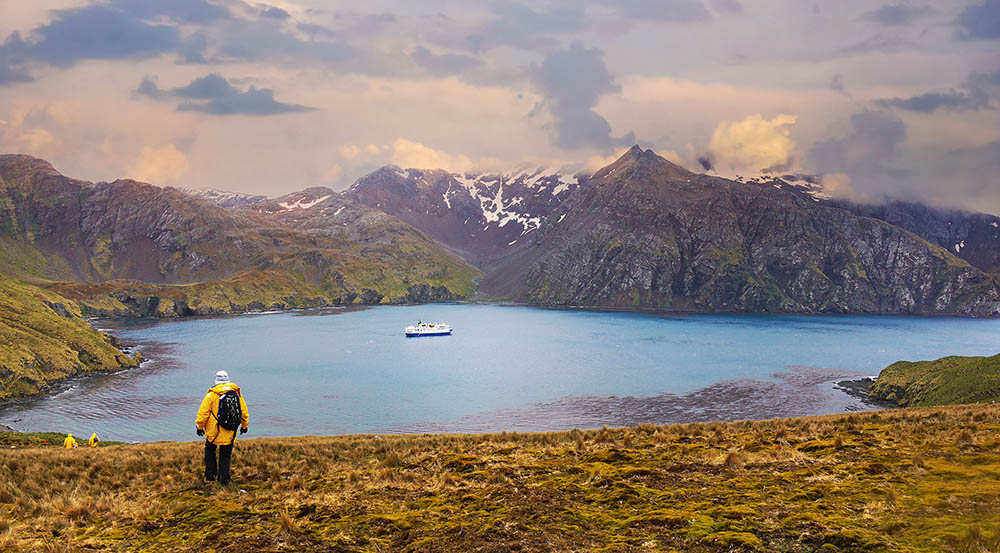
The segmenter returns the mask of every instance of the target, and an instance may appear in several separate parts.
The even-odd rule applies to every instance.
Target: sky
[[[729,177],[795,173],[816,174],[830,193],[855,201],[913,200],[1000,215],[1000,0],[837,0],[551,0],[515,2],[454,0],[340,2],[311,0],[32,0],[0,0],[0,153],[26,153],[49,160],[65,175],[94,181],[133,178],[159,185],[217,189],[275,196],[316,185],[342,190],[366,173],[385,164],[462,172],[535,166],[600,168],[636,142],[690,169]]]

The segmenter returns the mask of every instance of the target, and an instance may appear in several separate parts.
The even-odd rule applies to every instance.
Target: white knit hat
[[[215,378],[215,383],[218,384],[228,383],[230,381],[229,378],[228,371],[221,370],[216,373]]]

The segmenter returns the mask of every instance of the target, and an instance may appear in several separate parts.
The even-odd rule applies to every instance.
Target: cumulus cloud
[[[177,111],[194,111],[217,115],[247,115],[266,116],[294,112],[311,111],[316,109],[307,106],[277,102],[273,97],[273,90],[251,86],[245,92],[233,86],[220,74],[211,74],[194,80],[186,86],[172,89],[168,91],[160,89],[150,77],[145,77],[133,94],[159,100],[177,98],[185,100],[177,106]]]
[[[399,139],[394,142],[391,163],[406,168],[435,169],[443,169],[450,172],[464,173],[475,166],[471,159],[463,155],[453,155],[443,151],[436,150],[421,143],[403,139]]]
[[[73,125],[79,117],[74,106],[66,102],[55,101],[12,110],[4,120],[0,120],[0,151],[23,152],[41,156],[51,155],[60,152],[60,140],[64,129]]]
[[[157,146],[144,146],[136,162],[128,167],[128,175],[136,180],[162,185],[174,182],[187,172],[189,164],[186,156],[172,144]]]
[[[976,40],[993,40],[1000,39],[1000,0],[986,0],[981,4],[975,4],[967,6],[958,17],[957,25],[959,29],[958,34],[959,39]]]
[[[363,156],[367,157],[376,155],[387,150],[388,146],[376,144],[359,145],[355,144],[346,144],[338,147],[338,154],[344,159],[349,160],[353,160]]]
[[[468,70],[475,68],[480,65],[480,61],[471,56],[455,54],[435,54],[423,46],[419,45],[415,47],[410,56],[417,64],[425,68],[434,75],[440,76],[460,74]]]
[[[543,96],[542,106],[554,117],[552,132],[553,143],[564,149],[575,149],[591,147],[606,149],[619,145],[633,144],[635,137],[631,132],[620,138],[612,137],[609,122],[593,110],[601,96],[608,93],[619,92],[620,88],[604,63],[602,50],[588,49],[574,43],[570,48],[556,51],[547,56],[541,65],[534,66],[529,73],[533,84]]]
[[[737,122],[726,121],[719,124],[712,133],[709,146],[710,162],[720,174],[754,174],[764,171],[781,171],[786,170],[793,166],[796,144],[790,137],[791,129],[798,119],[795,115],[780,114],[769,120],[758,113]]]
[[[886,4],[875,10],[864,14],[863,18],[877,23],[884,26],[901,26],[909,24],[918,19],[933,12],[925,6],[918,6],[902,3],[897,4]]]
[[[829,173],[822,176],[821,181],[822,192],[834,198],[841,199],[857,203],[869,203],[872,201],[871,197],[855,190],[851,183],[851,177],[845,173]]]
[[[810,150],[810,157],[816,169],[823,173],[844,173],[854,176],[860,175],[897,174],[900,172],[891,168],[888,163],[897,157],[899,148],[907,136],[905,124],[897,117],[888,111],[863,111],[851,115],[849,132],[816,143]]]

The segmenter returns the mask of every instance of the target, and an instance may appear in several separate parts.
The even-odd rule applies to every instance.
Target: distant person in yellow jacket
[[[196,420],[196,431],[198,436],[205,436],[205,477],[207,481],[217,480],[223,485],[229,485],[231,457],[238,427],[241,435],[247,433],[249,417],[247,407],[239,387],[230,381],[227,371],[217,371],[215,379],[215,385],[208,390],[199,408]],[[218,459],[215,457],[218,448]]]
[[[69,449],[77,448],[78,446],[77,442],[73,437],[71,433],[68,433],[64,441],[64,448]]]
[[[91,437],[89,438],[88,443],[89,447],[93,448],[98,446],[97,445],[99,441],[100,441],[96,433],[93,433]]]

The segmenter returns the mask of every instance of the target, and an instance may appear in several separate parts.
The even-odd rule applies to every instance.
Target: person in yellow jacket
[[[64,441],[64,448],[69,449],[77,448],[78,446],[77,442],[73,437],[71,433],[68,433]]]
[[[88,439],[88,443],[89,447],[93,448],[97,447],[98,442],[100,441],[96,433],[96,432],[92,434],[92,436]]]
[[[249,417],[247,407],[239,386],[231,382],[227,371],[217,371],[215,379],[215,385],[208,390],[200,405],[196,419],[196,435],[205,437],[205,479],[209,481],[217,480],[223,485],[229,485],[231,457],[236,437],[236,426],[229,430],[219,423],[220,402],[228,393],[233,392],[237,395],[240,412],[238,420],[241,434],[245,434],[248,430]],[[218,449],[218,460],[215,456]]]

